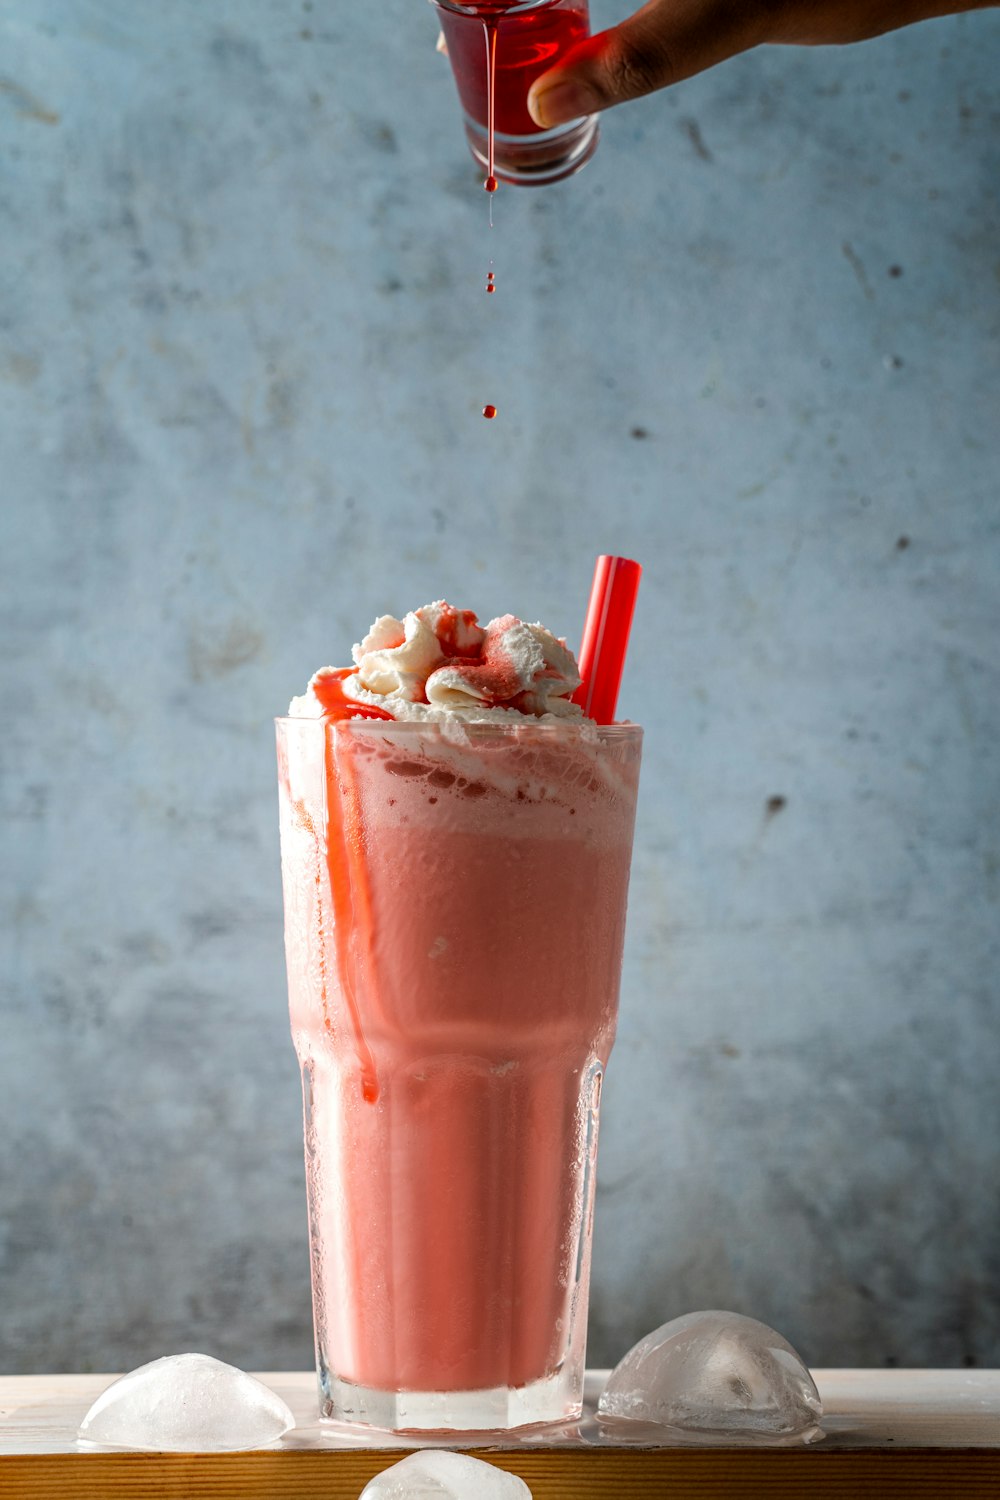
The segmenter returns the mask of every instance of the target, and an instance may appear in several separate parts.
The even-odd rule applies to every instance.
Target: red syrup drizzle
[[[450,662],[452,658],[467,658],[478,659],[481,652],[481,646],[478,642],[459,647],[458,636],[460,627],[470,630],[477,625],[477,618],[474,611],[466,610],[460,611],[453,606],[445,604],[440,613],[434,630],[442,650]]]
[[[326,846],[329,887],[334,917],[334,942],[339,982],[352,1027],[359,1066],[362,1098],[367,1103],[378,1102],[379,1084],[373,1055],[365,1036],[358,998],[359,980],[373,998],[376,991],[374,952],[375,929],[365,854],[362,817],[352,757],[354,752],[338,722],[325,722],[326,820]]]
[[[359,986],[363,983],[372,997],[376,994],[375,926],[365,854],[362,815],[349,737],[338,730],[338,724],[354,718],[392,720],[393,715],[376,707],[355,702],[345,693],[344,680],[354,672],[352,667],[316,675],[310,687],[323,709],[325,741],[326,816],[325,845],[328,887],[333,908],[333,936],[339,986],[349,1015],[359,1065],[362,1097],[366,1103],[376,1103],[380,1093],[373,1055],[365,1037],[358,997]]]
[[[506,632],[518,623],[514,616],[506,615],[491,623],[474,659],[453,659],[447,664],[456,671],[466,685],[475,690],[489,708],[514,702],[521,685],[519,675],[505,642]]]
[[[376,707],[354,701],[347,696],[343,686],[345,679],[356,671],[353,667],[317,674],[311,684],[312,692],[322,707],[324,718],[340,720],[358,718],[393,720],[392,714]]]
[[[489,196],[489,228],[493,231],[493,199],[498,187],[495,169],[496,68],[499,27],[499,16],[484,15],[483,21],[487,58],[486,78],[487,88],[487,175],[483,187]],[[495,279],[491,260],[487,280],[486,290],[489,295],[495,293]],[[483,408],[483,418],[493,420],[497,414],[496,406],[487,403]]]
[[[487,174],[484,184],[485,191],[491,196],[490,215],[490,224],[492,229],[492,196],[497,190],[498,185],[495,173],[495,123],[496,101],[496,63],[499,22],[496,16],[484,16],[483,22],[487,53]]]

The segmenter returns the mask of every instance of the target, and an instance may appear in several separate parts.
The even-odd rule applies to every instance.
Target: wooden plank
[[[533,1447],[527,1434],[496,1434],[476,1455],[524,1477],[538,1500],[734,1500],[905,1500],[1000,1498],[1000,1371],[815,1371],[825,1406],[825,1441],[806,1448],[769,1449],[684,1447],[635,1448],[610,1445],[592,1413],[604,1377],[599,1371],[588,1377],[587,1415],[581,1424],[546,1436],[545,1445]],[[260,1376],[289,1403],[299,1425],[273,1450],[232,1454],[148,1454],[77,1448],[76,1431],[83,1414],[113,1375],[0,1377],[0,1500],[106,1500],[174,1500],[356,1500],[368,1480],[410,1450],[404,1440],[317,1423],[315,1377],[304,1371]]]
[[[813,1453],[835,1448],[1000,1448],[1000,1370],[819,1370],[814,1372],[824,1404],[826,1440]],[[0,1454],[76,1453],[75,1434],[85,1412],[114,1375],[0,1376]],[[272,1373],[258,1376],[290,1404],[298,1426],[282,1441],[281,1450],[378,1448],[406,1450],[406,1440],[374,1433],[370,1438],[317,1422],[315,1375],[310,1372]],[[601,1444],[605,1440],[592,1415],[605,1372],[592,1372],[588,1377],[587,1416],[578,1428],[545,1435],[543,1446],[560,1448]],[[530,1445],[524,1435],[496,1435],[489,1446],[522,1450]]]
[[[1000,1372],[980,1370],[819,1370],[815,1374],[825,1407],[823,1425],[828,1436],[820,1448],[897,1447],[1000,1448]],[[76,1453],[75,1434],[85,1411],[115,1376],[83,1375],[0,1377],[0,1454]],[[283,1440],[282,1449],[407,1448],[405,1439],[376,1434],[368,1438],[317,1422],[315,1375],[309,1372],[266,1373],[258,1377],[290,1404],[298,1426]],[[545,1435],[544,1446],[561,1448],[602,1443],[602,1433],[591,1415],[603,1380],[602,1371],[588,1376],[588,1414],[579,1428]],[[491,1447],[523,1449],[530,1445],[523,1435],[496,1435]]]
[[[537,1500],[721,1500],[899,1500],[996,1500],[1000,1490],[1000,1450],[903,1450],[894,1452],[859,1450],[569,1450],[482,1454],[492,1463],[523,1476]],[[341,1500],[356,1500],[368,1480],[401,1457],[398,1451],[273,1452],[236,1455],[14,1455],[0,1460],[0,1497],[5,1500],[153,1500]]]

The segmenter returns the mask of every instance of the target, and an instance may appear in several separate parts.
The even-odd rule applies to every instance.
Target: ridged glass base
[[[362,1387],[328,1374],[320,1379],[321,1416],[325,1419],[379,1428],[388,1431],[463,1431],[486,1432],[561,1422],[578,1418],[582,1408],[581,1380],[568,1368],[551,1376],[523,1387],[451,1392],[386,1391]]]
[[[512,136],[496,131],[494,146],[494,173],[501,181],[521,185],[546,185],[562,180],[580,170],[596,152],[599,137],[598,118],[586,117],[569,125],[560,126],[550,131],[524,136]],[[466,115],[465,130],[473,156],[484,169],[488,168],[487,130],[479,123]]]

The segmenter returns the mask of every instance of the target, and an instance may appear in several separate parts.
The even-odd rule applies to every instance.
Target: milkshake
[[[641,731],[632,725],[596,726],[569,700],[580,683],[572,653],[544,628],[506,616],[482,628],[473,615],[438,602],[399,619],[383,616],[354,651],[354,667],[318,672],[278,729],[286,947],[293,1037],[302,1068],[317,1357],[324,1415],[393,1428],[487,1429],[558,1420],[578,1412],[582,1391],[598,1112],[602,1078],[614,1038]]]

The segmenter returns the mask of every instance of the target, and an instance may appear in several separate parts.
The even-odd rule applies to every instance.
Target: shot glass
[[[490,1430],[561,1421],[579,1415],[582,1397],[600,1092],[614,1037],[642,730],[630,724],[574,735],[555,725],[471,726],[459,737],[438,725],[304,719],[277,721],[287,966],[292,1030],[302,1070],[316,1348],[322,1416],[394,1430]]]
[[[598,146],[598,117],[584,117],[546,131],[537,126],[528,112],[527,97],[534,80],[554,65],[568,50],[590,34],[589,0],[431,0],[438,13],[464,116],[466,134],[474,158],[486,169],[488,162],[489,93],[491,32],[495,30],[494,175],[505,182],[524,185],[553,183],[574,174],[589,160]]]

